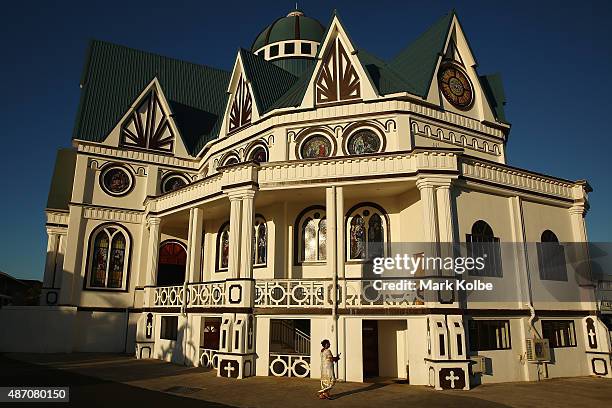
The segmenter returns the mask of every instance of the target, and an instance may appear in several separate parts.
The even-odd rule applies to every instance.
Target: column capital
[[[246,189],[232,190],[225,193],[228,197],[230,201],[234,201],[246,199],[250,199],[254,198],[255,194],[256,194],[257,190],[253,188],[244,188]]]
[[[588,205],[584,203],[579,202],[575,202],[573,206],[568,209],[569,213],[572,214],[579,215],[584,217],[588,211]]]
[[[154,225],[158,227],[161,223],[161,218],[159,217],[147,217],[146,221],[149,228]]]
[[[443,176],[430,175],[426,176],[421,176],[417,179],[416,184],[418,189],[421,190],[427,188],[450,188],[453,182],[454,178],[447,176]]]

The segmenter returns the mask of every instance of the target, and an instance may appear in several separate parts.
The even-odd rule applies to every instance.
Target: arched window
[[[325,212],[324,207],[316,206],[303,211],[296,223],[297,251],[297,255],[296,259],[298,263],[324,261],[326,260],[326,252],[327,236]]]
[[[157,278],[157,286],[173,286],[182,285],[185,280],[186,263],[187,255],[186,248],[184,244],[178,241],[170,240],[164,242],[160,245]]]
[[[485,267],[480,270],[476,268],[470,270],[469,275],[478,276],[503,277],[502,271],[500,241],[498,237],[495,237],[492,228],[485,221],[479,220],[472,225],[471,234],[466,234],[466,243],[468,255],[473,258],[483,258]]]
[[[167,175],[162,179],[161,186],[161,192],[166,193],[174,191],[180,189],[188,184],[188,180],[184,175],[176,173],[172,173]]]
[[[240,160],[237,154],[233,153],[231,153],[226,156],[226,158],[225,156],[222,162],[222,166],[227,166],[236,164],[240,162]]]
[[[545,230],[541,236],[541,241],[537,246],[540,279],[544,280],[567,281],[567,271],[564,248],[560,243],[556,235],[551,230]]]
[[[254,220],[253,243],[253,266],[265,266],[267,262],[267,225],[265,219],[261,215],[257,215]]]
[[[262,144],[258,144],[252,148],[248,155],[249,159],[258,163],[264,163],[268,161],[268,152],[267,148],[263,145]]]
[[[217,235],[217,271],[227,271],[229,264],[230,237],[230,223],[226,221],[221,227]]]
[[[367,203],[361,203],[348,211],[346,221],[346,248],[347,260],[365,260],[385,256],[388,226],[384,209],[375,204]]]
[[[89,268],[89,274],[86,286],[88,288],[126,290],[126,285],[128,270],[129,239],[126,231],[121,227],[117,225],[104,225],[95,230],[92,234],[90,239]]]

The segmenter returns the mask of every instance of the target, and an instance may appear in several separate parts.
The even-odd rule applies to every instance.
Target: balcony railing
[[[332,288],[332,282],[323,280],[296,280],[258,280],[255,285],[255,306],[261,307],[332,307],[330,292]]]
[[[262,308],[332,308],[333,281],[326,279],[272,279],[268,280],[256,280],[255,288],[254,306]],[[401,307],[410,308],[424,306],[423,297],[416,291],[401,291],[393,292],[376,290],[375,285],[376,280],[368,279],[341,279],[338,281],[337,298],[338,308],[365,308],[378,307],[382,308]],[[208,282],[206,283],[193,283],[186,286],[178,286],[158,287],[154,288],[154,307],[220,307],[226,305],[226,282]],[[185,291],[188,295],[184,304]]]
[[[225,302],[225,282],[209,282],[207,283],[192,283],[187,286],[187,300],[185,306],[190,307],[224,306]],[[154,291],[154,306],[159,307],[180,307],[184,305],[184,300],[185,288],[182,286],[176,286],[156,287]]]

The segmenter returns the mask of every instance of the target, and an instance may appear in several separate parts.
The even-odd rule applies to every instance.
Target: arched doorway
[[[171,286],[182,285],[185,279],[186,261],[187,256],[185,247],[180,243],[176,241],[165,241],[160,246],[158,267],[157,280],[157,286]]]

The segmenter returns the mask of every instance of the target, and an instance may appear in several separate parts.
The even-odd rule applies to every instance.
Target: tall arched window
[[[217,235],[217,271],[227,271],[229,264],[230,237],[230,223],[226,221],[221,227]]]
[[[495,237],[492,228],[485,221],[479,220],[472,225],[471,234],[466,234],[466,243],[468,256],[475,258],[483,257],[485,267],[480,270],[476,268],[470,270],[469,275],[478,276],[503,277],[502,271],[500,241],[498,237]]]
[[[537,246],[540,279],[544,280],[567,281],[567,271],[564,248],[560,243],[556,235],[551,230],[545,230],[541,236],[541,241]]]
[[[296,259],[298,263],[324,261],[326,260],[326,252],[327,236],[325,212],[324,207],[320,206],[315,206],[303,211],[296,222],[297,254]]]
[[[388,239],[388,225],[384,209],[373,203],[363,203],[351,208],[347,214],[345,232],[346,230],[346,247],[347,260],[365,260],[385,256],[386,252],[386,243]]]
[[[267,225],[265,219],[260,215],[256,215],[254,220],[253,243],[253,266],[265,266],[267,262]]]
[[[86,282],[86,288],[124,290],[126,286],[128,271],[129,237],[126,231],[121,227],[117,225],[105,225],[96,229],[92,234],[90,240],[89,265],[88,278]]]

